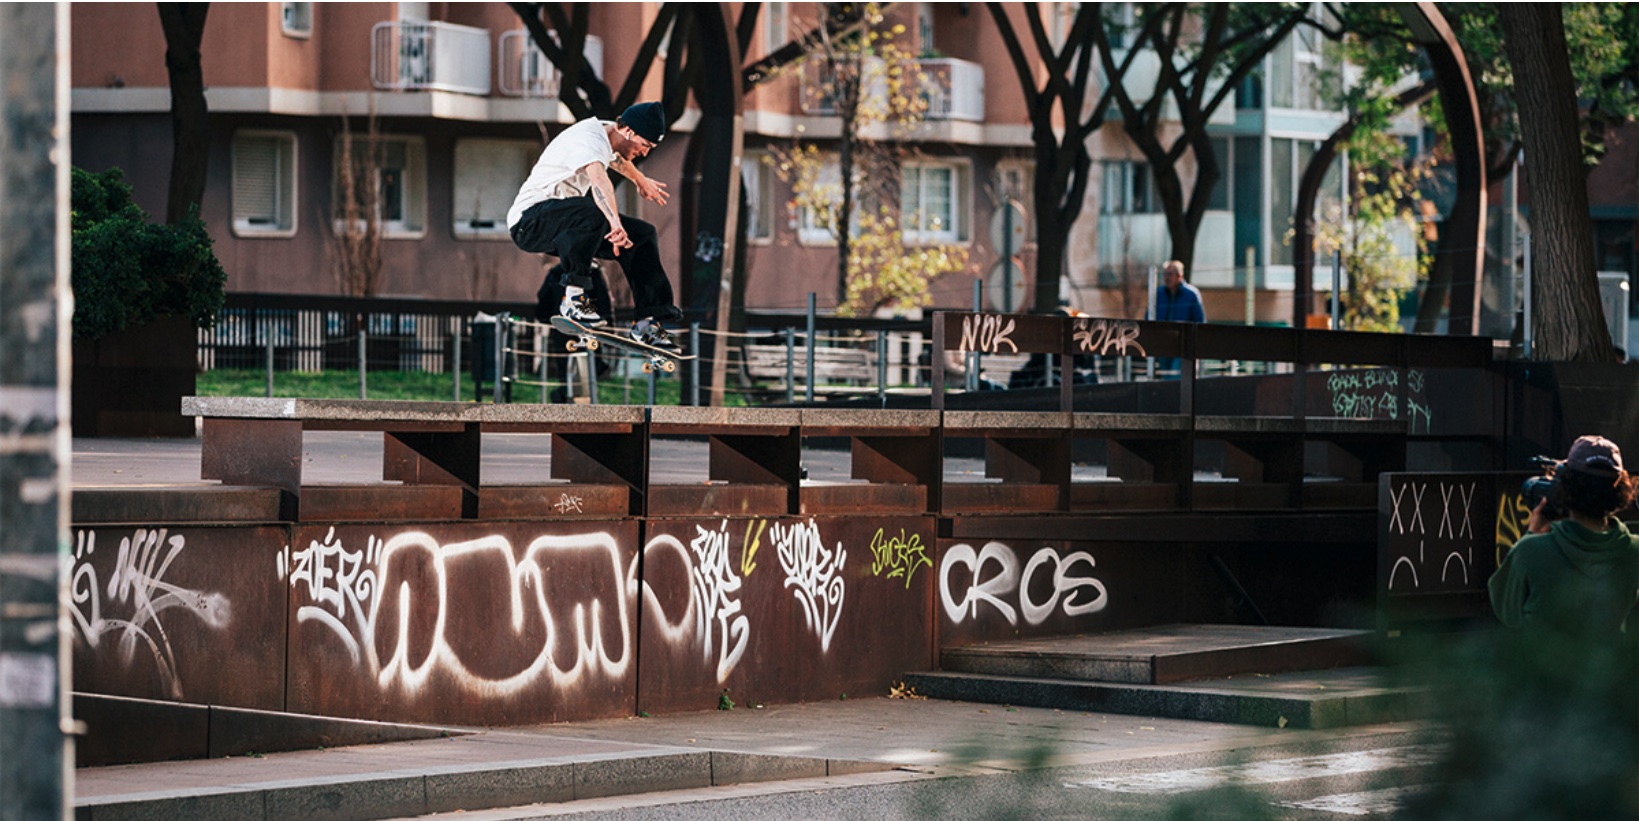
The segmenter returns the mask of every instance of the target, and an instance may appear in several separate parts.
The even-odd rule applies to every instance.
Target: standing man
[[[645,102],[628,107],[615,122],[587,118],[565,130],[548,144],[518,194],[508,214],[509,231],[516,245],[526,252],[552,254],[561,260],[548,274],[538,294],[537,318],[547,319],[555,312],[589,327],[606,327],[609,320],[599,313],[588,292],[594,289],[593,258],[618,260],[634,295],[634,322],[630,335],[634,340],[676,352],[680,348],[661,323],[682,319],[660,259],[655,228],[649,223],[617,212],[613,185],[607,172],[611,169],[632,181],[641,197],[663,206],[669,198],[666,186],[643,175],[632,162],[647,155],[665,136],[665,115],[660,102]],[[598,300],[608,309],[606,293]]]
[[[1154,320],[1205,323],[1204,309],[1201,294],[1197,288],[1184,280],[1184,266],[1179,260],[1170,260],[1163,265],[1163,285],[1156,290]]]
[[[1163,285],[1156,290],[1154,300],[1155,320],[1204,323],[1205,317],[1201,294],[1197,288],[1184,280],[1184,267],[1180,260],[1170,260],[1163,265]],[[1181,367],[1180,359],[1173,357],[1159,359],[1157,368],[1160,372],[1177,375]]]

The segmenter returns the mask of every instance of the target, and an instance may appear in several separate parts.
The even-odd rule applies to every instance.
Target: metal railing
[[[505,96],[529,98],[558,98],[561,93],[561,75],[557,68],[532,41],[527,31],[520,29],[501,33],[499,40],[497,71],[497,85],[499,93]],[[584,53],[595,74],[601,78],[603,69],[603,43],[597,36],[587,36]]]
[[[957,120],[979,122],[984,120],[985,109],[984,68],[979,64],[953,58],[919,59],[918,66],[923,77],[922,94],[929,103],[925,117],[929,120]]]
[[[371,48],[372,84],[380,90],[433,90],[488,96],[491,88],[490,34],[486,29],[440,22],[414,21],[389,21],[376,24],[372,29]]]

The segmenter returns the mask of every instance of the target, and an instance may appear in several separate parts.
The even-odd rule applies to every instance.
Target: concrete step
[[[1277,673],[1369,664],[1369,631],[1314,628],[1190,624],[1160,626],[1098,634],[1042,638],[946,649],[941,652],[942,671],[1002,676],[1136,684],[1160,684],[1254,673]]]
[[[951,672],[908,674],[905,681],[916,694],[932,698],[1089,712],[1101,712],[1259,726],[1319,729],[1410,720],[1427,716],[1423,690],[1386,683],[1386,670],[1375,667],[1351,667],[1330,670],[1244,675],[1174,684],[1135,684]]]

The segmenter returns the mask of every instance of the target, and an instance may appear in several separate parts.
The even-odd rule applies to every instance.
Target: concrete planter
[[[111,437],[190,437],[195,435],[194,420],[180,414],[180,397],[195,394],[197,367],[197,330],[186,317],[164,315],[143,326],[129,328],[91,341],[76,340],[73,344],[72,397],[72,419],[74,436]]]

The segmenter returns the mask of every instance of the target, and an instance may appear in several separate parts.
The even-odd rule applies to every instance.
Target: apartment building
[[[512,8],[500,3],[246,3],[212,5],[202,46],[212,148],[202,210],[234,292],[341,295],[362,289],[337,271],[338,171],[347,129],[358,142],[373,120],[385,147],[381,174],[382,272],[367,290],[378,296],[532,302],[544,261],[517,251],[506,234],[506,209],[545,140],[571,123],[553,66],[534,48]],[[989,225],[1009,199],[1023,207],[1021,271],[1034,270],[1031,130],[1018,79],[990,13],[979,4],[901,3],[888,12],[903,44],[917,56],[928,112],[907,140],[898,172],[902,208],[919,216],[905,242],[955,244],[968,250],[968,269],[943,278],[932,288],[936,306],[971,306],[975,280],[996,280],[1003,268]],[[1342,118],[1314,88],[1323,50],[1296,37],[1268,58],[1264,71],[1213,121],[1223,176],[1202,229],[1192,278],[1205,292],[1210,317],[1224,319],[1282,320],[1290,316],[1291,252],[1286,239],[1295,187],[1306,157]],[[72,9],[74,163],[91,170],[122,167],[143,208],[163,214],[172,140],[164,38],[155,9],[149,4],[74,3]],[[812,292],[823,310],[837,303],[836,243],[791,202],[791,190],[764,159],[800,139],[832,157],[840,129],[809,68],[787,71],[744,98],[747,306],[798,311]],[[1168,257],[1168,236],[1148,168],[1114,122],[1091,142],[1097,173],[1072,236],[1061,291],[1069,305],[1108,316],[1142,313],[1146,270]],[[620,89],[660,4],[594,4],[586,55],[608,87]],[[761,57],[819,22],[819,3],[765,3],[745,62]],[[629,211],[656,224],[674,281],[693,251],[679,226],[681,204],[657,207],[625,192]],[[677,189],[695,113],[692,109],[645,164],[645,172]],[[1063,38],[1074,4],[1043,3],[1050,36]],[[642,98],[658,98],[663,86],[658,65],[647,77]],[[1000,282],[987,283],[988,307],[1004,307]],[[1022,308],[1029,282],[1018,281],[1009,300]],[[1011,9],[1017,30],[1026,32],[1022,4]]]

